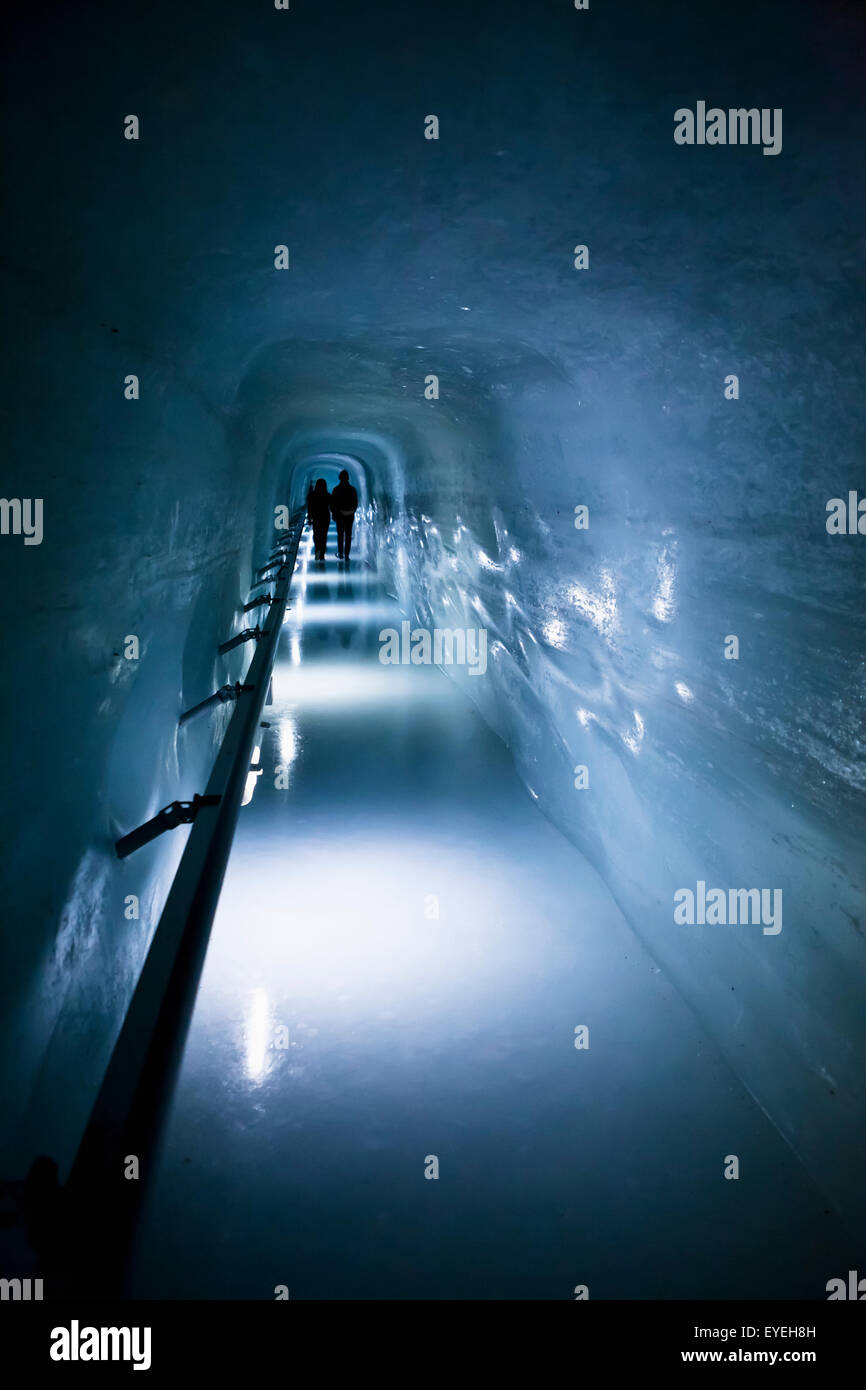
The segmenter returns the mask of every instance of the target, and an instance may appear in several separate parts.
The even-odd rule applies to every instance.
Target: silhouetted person
[[[337,530],[338,558],[348,560],[350,553],[354,516],[358,506],[358,495],[356,489],[350,484],[348,470],[341,470],[339,480],[331,495],[331,508]]]
[[[324,561],[327,538],[331,517],[331,497],[328,492],[325,480],[320,478],[316,482],[315,487],[308,496],[308,513],[313,529],[315,558],[319,561]]]

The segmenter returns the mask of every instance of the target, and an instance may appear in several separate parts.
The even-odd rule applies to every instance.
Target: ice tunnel
[[[124,1287],[131,1298],[269,1298],[276,1283],[300,1298],[533,1298],[824,1299],[827,1281],[863,1261],[866,1150],[863,730],[866,412],[862,253],[863,17],[846,3],[731,5],[408,4],[242,7],[196,0],[123,9],[97,2],[15,19],[8,89],[3,567],[4,651],[0,1182],[20,1179],[46,1154],[66,1183],[118,1055],[197,824],[184,823],[119,859],[115,844],[166,806],[204,793],[269,632],[274,645],[185,1024],[179,1032]],[[781,150],[677,143],[674,112],[712,104],[785,113]],[[344,469],[358,496],[350,561],[315,560],[305,505],[317,478],[333,491]]]

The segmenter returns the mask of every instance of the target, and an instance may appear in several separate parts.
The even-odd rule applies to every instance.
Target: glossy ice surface
[[[595,871],[547,820],[518,781],[506,751],[458,687],[436,668],[380,664],[378,631],[403,619],[361,550],[347,573],[335,563],[333,529],[324,573],[303,552],[261,736],[261,775],[240,818],[161,1161],[136,1262],[132,1291],[141,1296],[271,1298],[282,1283],[294,1298],[570,1298],[579,1283],[594,1297],[814,1297],[825,1270],[840,1263],[845,1245],[814,1188],[631,930]],[[745,1180],[723,1179],[724,1157],[740,1155]],[[439,1158],[439,1179],[424,1178],[430,1155]],[[578,1026],[588,1026],[589,1048],[574,1047]]]

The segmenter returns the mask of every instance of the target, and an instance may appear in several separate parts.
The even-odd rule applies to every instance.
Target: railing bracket
[[[264,605],[270,606],[274,601],[272,595],[264,595],[252,600],[244,605],[243,610],[245,612],[251,611],[253,608]]]
[[[261,635],[261,630],[258,625],[253,628],[245,630],[220,645],[218,649],[219,654],[224,654],[231,650],[235,647],[249,640],[257,640]]]
[[[159,811],[155,817],[116,841],[115,846],[117,857],[122,859],[151,841],[166,831],[184,824],[193,823],[201,807],[217,805],[221,800],[221,794],[203,795],[196,794],[191,801],[174,801]]]
[[[251,691],[254,686],[235,681],[234,685],[227,684],[202,701],[181,714],[178,722],[181,726],[197,715],[208,709],[217,703],[224,703],[237,698],[243,691]]]

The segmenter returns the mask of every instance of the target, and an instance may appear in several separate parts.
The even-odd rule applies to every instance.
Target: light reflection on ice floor
[[[599,878],[534,806],[512,771],[508,755],[455,686],[438,670],[379,666],[377,634],[389,607],[369,568],[338,573],[330,556],[325,580],[310,567],[283,631],[254,794],[241,814],[133,1283],[137,1296],[273,1298],[275,1285],[286,1284],[292,1298],[571,1298],[578,1283],[602,1297],[815,1297],[842,1257],[842,1240],[792,1158],[627,926]],[[724,1182],[723,1159],[739,1154],[745,1180]],[[575,1050],[574,1030],[589,1025],[590,1050]],[[441,1177],[424,1179],[425,1160],[436,1154]]]

